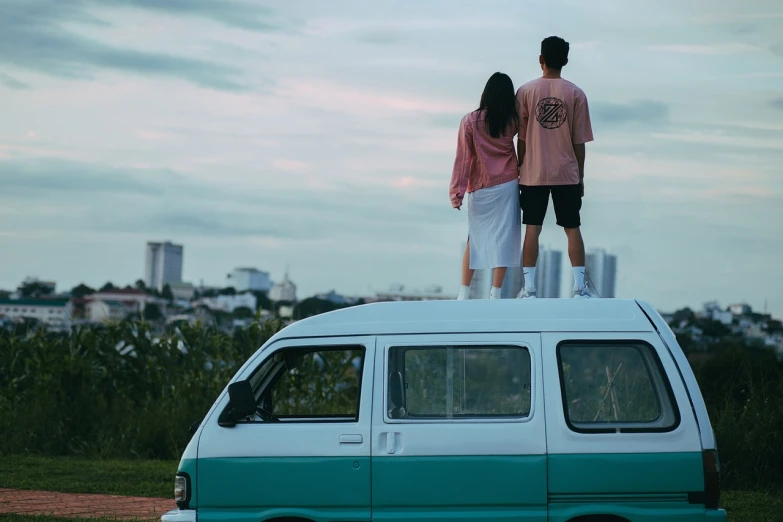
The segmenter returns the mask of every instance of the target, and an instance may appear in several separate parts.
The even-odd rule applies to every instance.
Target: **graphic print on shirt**
[[[567,112],[565,102],[555,97],[548,97],[540,100],[537,105],[536,110],[536,119],[541,126],[546,129],[558,129],[566,120]]]

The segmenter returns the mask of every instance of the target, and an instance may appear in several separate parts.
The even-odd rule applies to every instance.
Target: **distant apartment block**
[[[167,241],[162,243],[158,242],[147,242],[145,273],[145,282],[148,288],[154,288],[161,292],[166,284],[182,282],[183,250],[182,246]]]
[[[245,267],[234,269],[227,277],[227,286],[235,288],[237,292],[254,291],[258,291],[269,292],[272,287],[272,283],[269,272],[259,270],[255,268]]]
[[[591,287],[595,292],[595,297],[608,298],[614,298],[616,295],[616,277],[617,257],[608,253],[603,249],[592,249],[586,255],[586,280],[590,282]]]
[[[9,319],[34,319],[39,321],[49,327],[57,329],[65,329],[70,328],[72,317],[72,305],[69,299],[51,298],[45,298],[43,299],[0,299],[0,317],[5,317]]]
[[[540,248],[536,268],[536,296],[540,298],[557,298],[561,297],[561,280],[562,254],[560,251]]]

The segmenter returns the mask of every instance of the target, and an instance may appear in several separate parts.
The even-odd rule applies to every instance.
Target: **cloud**
[[[705,55],[730,55],[748,52],[758,52],[764,49],[758,46],[736,42],[734,43],[726,43],[698,45],[675,44],[669,45],[656,45],[648,46],[647,48],[654,51],[682,54]]]
[[[231,27],[255,31],[275,31],[286,27],[281,23],[272,21],[273,14],[271,9],[253,2],[242,2],[234,0],[207,1],[201,0],[113,0],[108,3],[102,1],[94,0],[95,5],[115,7],[125,7],[152,10],[178,16],[189,16],[207,18]]]
[[[596,103],[592,111],[597,119],[605,121],[609,123],[656,123],[668,120],[669,108],[666,104],[657,101],[649,100],[641,100],[623,104],[611,103]]]
[[[0,72],[0,83],[11,89],[18,90],[24,90],[29,88],[29,85],[18,80],[6,74]]]
[[[378,31],[361,35],[358,39],[359,41],[376,45],[390,45],[398,43],[402,40],[400,34],[392,31]]]
[[[779,110],[783,110],[783,97],[772,100],[770,103],[771,106]]]
[[[763,149],[783,151],[783,139],[759,139],[740,136],[733,136],[720,133],[684,132],[679,133],[654,133],[650,135],[655,139],[671,141],[696,143],[708,145],[717,145],[725,147],[732,147],[754,149]]]
[[[81,2],[43,2],[39,0],[13,0],[9,3],[0,3],[0,62],[54,76],[77,78],[89,76],[91,71],[100,68],[146,75],[182,79],[201,86],[224,90],[241,90],[245,88],[241,80],[242,71],[234,67],[209,61],[161,53],[155,53],[115,47],[65,29],[62,24],[70,22],[105,24],[85,11]]]

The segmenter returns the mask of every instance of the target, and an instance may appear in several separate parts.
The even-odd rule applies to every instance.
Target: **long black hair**
[[[485,111],[485,121],[489,134],[494,138],[499,138],[507,128],[510,123],[518,124],[518,116],[516,110],[516,98],[513,83],[509,76],[503,73],[496,72],[488,79],[481,97],[479,107],[475,112]]]

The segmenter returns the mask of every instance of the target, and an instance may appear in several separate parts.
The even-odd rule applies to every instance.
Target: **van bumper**
[[[161,516],[161,522],[196,522],[197,518],[196,510],[189,509],[187,510],[174,509],[167,512]]]
[[[727,522],[727,512],[723,509],[717,509],[715,510],[706,510],[704,518],[705,522]]]

